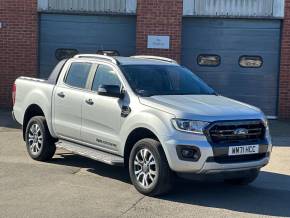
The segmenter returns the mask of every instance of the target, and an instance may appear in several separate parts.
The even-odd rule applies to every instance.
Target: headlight
[[[189,132],[199,134],[203,134],[203,131],[208,124],[210,123],[202,121],[197,121],[182,119],[171,119],[172,123],[175,128],[176,129],[180,131]]]

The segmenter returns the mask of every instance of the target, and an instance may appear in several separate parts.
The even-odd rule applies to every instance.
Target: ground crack
[[[81,170],[83,168],[79,168],[71,173],[74,175],[78,174]]]
[[[119,216],[118,217],[118,218],[123,216],[136,206],[139,202],[143,200],[146,196],[142,196],[141,198],[137,200],[134,204],[133,203],[131,207],[130,207]]]

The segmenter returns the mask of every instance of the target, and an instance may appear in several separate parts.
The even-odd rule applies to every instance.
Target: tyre
[[[247,185],[251,183],[258,177],[260,170],[258,170],[260,169],[252,170],[247,173],[248,174],[238,178],[227,179],[226,178],[225,183],[233,185]]]
[[[25,139],[28,153],[32,159],[40,161],[47,161],[51,159],[55,153],[56,148],[55,143],[55,141],[50,134],[47,125],[45,118],[42,116],[34,116],[36,117],[32,117],[28,123],[25,134]]]
[[[156,196],[165,194],[169,192],[172,187],[173,179],[173,174],[169,166],[164,152],[160,142],[153,139],[147,138],[139,141],[135,144],[130,154],[129,163],[129,172],[131,180],[136,189],[141,193],[148,196]]]

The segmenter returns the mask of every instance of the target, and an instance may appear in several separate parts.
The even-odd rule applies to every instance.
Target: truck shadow
[[[116,180],[122,181],[122,182],[130,184],[130,180],[128,172],[125,168],[122,167],[112,166],[81,156],[70,153],[63,153],[65,152],[59,153],[58,151],[57,155],[49,162],[52,164],[62,165],[75,167],[79,168],[83,168],[87,170],[87,172],[91,173]]]
[[[0,130],[3,129],[21,129],[21,127],[17,122],[13,120],[12,116],[11,111],[6,110],[2,109],[0,109]]]
[[[264,215],[284,217],[290,217],[290,176],[276,173],[262,171],[257,180],[252,184],[248,186],[232,186],[219,182],[213,182],[209,181],[205,182],[190,181],[182,179],[177,179],[173,191],[169,194],[158,199],[166,201],[178,202],[184,204],[193,205],[197,205],[210,208],[217,208],[260,215]],[[72,166],[80,168],[85,168],[89,172],[101,176],[109,178],[130,184],[130,179],[127,171],[125,168],[109,166],[77,155],[73,155],[69,153],[60,153],[50,162],[53,164]]]
[[[172,194],[162,197],[163,200],[177,202],[185,204],[202,206],[204,207],[217,208],[240,212],[261,215],[285,217],[290,217],[290,176],[268,172],[261,172],[261,174],[257,180],[252,184],[248,186],[233,186],[222,183],[212,182],[193,182],[182,180],[176,185]]]

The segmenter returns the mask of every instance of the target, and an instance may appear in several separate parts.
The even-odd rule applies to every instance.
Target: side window
[[[72,63],[66,77],[65,82],[67,84],[74,87],[81,88],[85,88],[88,76],[91,68],[91,64],[89,63]]]
[[[73,57],[74,55],[78,54],[78,50],[74,49],[66,48],[58,48],[57,50],[56,48],[55,55],[56,59],[60,61],[61,60]]]
[[[97,91],[100,85],[114,85],[121,86],[121,83],[118,77],[115,73],[113,69],[111,67],[104,65],[99,65],[96,72],[93,83],[92,89],[93,91]]]
[[[258,68],[262,67],[263,63],[263,61],[262,57],[258,56],[248,56],[244,55],[239,58],[239,65],[244,68]]]
[[[197,61],[197,62],[199,66],[210,67],[218,67],[216,66],[220,65],[221,60],[220,56],[216,55],[206,54],[202,54],[198,56]]]
[[[97,54],[111,56],[120,56],[120,53],[116,50],[99,50],[95,53]]]

